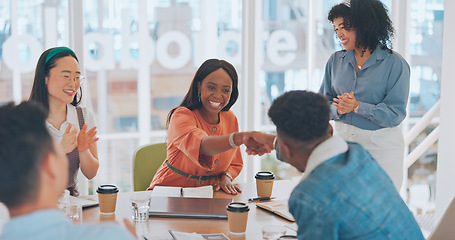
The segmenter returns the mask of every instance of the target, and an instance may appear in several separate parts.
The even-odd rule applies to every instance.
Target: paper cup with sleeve
[[[115,213],[117,197],[117,193],[119,192],[118,188],[114,185],[103,185],[99,186],[96,192],[98,193],[99,205],[100,213],[103,214],[113,214]]]
[[[229,225],[229,229],[230,233],[235,234],[245,234],[247,223],[249,208],[247,204],[242,202],[231,202],[226,206],[227,212]]]
[[[256,181],[257,193],[258,197],[264,198],[265,197],[271,197],[273,186],[273,184],[275,177],[273,173],[269,171],[259,171],[255,176]]]

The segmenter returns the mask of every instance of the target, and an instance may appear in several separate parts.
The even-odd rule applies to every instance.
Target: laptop
[[[226,206],[234,200],[230,199],[210,198],[199,198],[177,197],[152,197],[150,205],[149,214],[150,217],[159,217],[182,218],[192,218],[215,219],[227,219],[227,215]]]

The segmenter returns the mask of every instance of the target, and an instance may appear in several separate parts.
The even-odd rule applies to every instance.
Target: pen
[[[265,201],[270,200],[276,197],[259,197],[257,198],[252,198],[248,199],[249,202],[258,201]]]

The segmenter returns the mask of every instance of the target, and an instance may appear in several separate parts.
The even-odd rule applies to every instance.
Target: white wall
[[[444,23],[449,23],[444,25],[443,40],[442,73],[441,90],[440,133],[438,147],[438,155],[436,193],[436,207],[435,222],[438,222],[450,202],[455,195],[455,188],[453,184],[455,181],[455,165],[453,147],[454,146],[455,126],[454,122],[455,114],[453,103],[453,93],[455,89],[455,84],[453,70],[453,57],[455,54],[455,29],[452,24],[455,20],[455,1],[446,0],[445,3]]]

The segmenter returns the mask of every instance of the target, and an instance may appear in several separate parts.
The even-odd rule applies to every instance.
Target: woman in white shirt
[[[36,68],[34,81],[29,101],[39,102],[49,111],[49,115],[47,119],[47,124],[49,131],[60,143],[67,155],[69,160],[69,170],[68,189],[73,196],[77,196],[79,193],[77,189],[77,174],[79,167],[86,178],[91,179],[97,174],[99,166],[96,143],[98,139],[96,136],[96,129],[94,115],[84,107],[79,107],[82,97],[81,81],[85,78],[81,75],[78,60],[74,52],[70,48],[64,47],[57,47],[46,50],[40,57]]]

